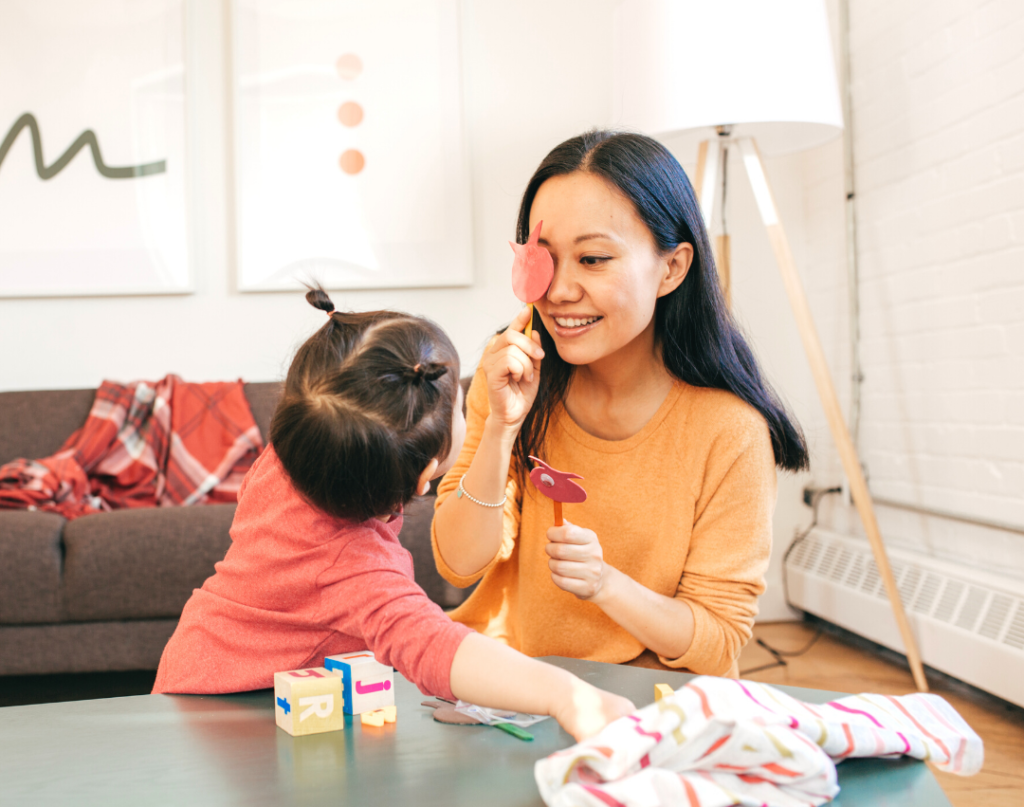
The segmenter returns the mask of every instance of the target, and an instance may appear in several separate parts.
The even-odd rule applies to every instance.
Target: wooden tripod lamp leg
[[[706,229],[710,234],[715,204],[715,194],[719,181],[722,148],[720,142],[703,141],[699,146],[695,188]]]
[[[710,235],[716,199],[715,195],[721,176],[723,150],[721,138],[714,141],[703,140],[699,145],[698,158],[694,186],[700,206],[706,229]],[[714,241],[715,261],[727,306],[731,306],[730,253],[729,235],[720,235]]]
[[[721,286],[725,299],[726,306],[731,308],[731,250],[730,237],[727,233],[716,237],[715,242],[716,264]]]
[[[756,201],[774,252],[830,429],[848,479],[852,496],[871,546],[875,561],[883,581],[904,645],[915,683],[919,691],[926,692],[928,688],[918,648],[905,613],[878,526],[871,498],[856,449],[848,432],[811,313],[773,198],[756,145],[751,138],[739,140],[744,164],[752,185]]]
[[[704,140],[699,144],[696,171],[693,186],[699,204],[702,196],[704,176],[706,171],[708,147],[710,141]],[[707,220],[705,223],[707,228],[708,223]]]

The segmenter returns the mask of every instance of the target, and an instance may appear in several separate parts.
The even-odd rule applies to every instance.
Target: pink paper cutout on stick
[[[530,472],[530,479],[540,492],[554,501],[564,503],[583,503],[587,498],[587,492],[572,479],[578,479],[583,480],[582,476],[569,472],[558,471],[536,457],[530,456],[531,460],[539,465]]]
[[[553,279],[554,267],[553,260],[549,252],[538,243],[543,222],[541,221],[536,226],[525,245],[509,242],[516,255],[512,270],[512,284],[515,295],[524,303],[534,303],[545,295]]]

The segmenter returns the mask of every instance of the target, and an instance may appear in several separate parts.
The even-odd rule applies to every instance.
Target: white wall
[[[198,181],[192,218],[196,293],[178,296],[0,300],[0,343],[7,345],[0,369],[0,390],[95,387],[103,378],[126,380],[177,373],[189,380],[270,380],[282,377],[294,348],[321,324],[323,315],[307,306],[299,294],[240,294],[234,290],[232,231],[227,1],[189,0],[189,12],[195,16],[189,61],[197,135],[192,156]],[[424,314],[438,321],[451,335],[467,368],[475,364],[484,340],[519,308],[509,286],[510,248],[520,194],[530,174],[547,151],[563,139],[611,120],[612,0],[579,3],[572,0],[523,0],[515,3],[463,0],[461,14],[466,123],[473,181],[475,282],[468,288],[333,293],[336,305],[351,308],[393,307]],[[771,251],[739,162],[731,164],[730,206],[736,311],[773,382],[807,429],[813,446],[829,443],[827,429],[815,420],[816,397]],[[795,254],[814,297],[815,283],[835,284],[842,270],[841,153],[835,142],[807,155],[770,160],[767,168]],[[799,493],[809,476],[782,474],[775,523],[776,544],[768,590],[761,603],[762,619],[788,618],[792,614],[783,603],[779,565],[781,551],[808,517]],[[825,313],[825,336],[842,333],[843,298]],[[807,224],[825,228],[819,207],[834,219],[816,242],[806,236]],[[824,253],[829,271],[820,271]]]
[[[851,47],[859,236],[863,387],[860,449],[872,492],[881,499],[1024,527],[1024,46],[1024,6],[1017,0],[906,0],[898,4],[876,1],[851,3]],[[887,543],[1024,581],[1024,534],[880,505],[877,514]],[[824,511],[824,524],[849,535],[862,533],[852,508],[831,500]],[[826,451],[815,469],[815,481],[832,485],[841,478],[834,452]],[[824,199],[820,210],[808,210],[807,225],[820,252],[827,251],[821,219],[830,217]],[[820,321],[842,295],[826,294],[815,302]],[[839,338],[831,347],[834,366],[850,367]]]
[[[195,15],[188,58],[196,135],[192,155],[196,185],[191,219],[196,292],[192,295],[94,298],[0,299],[0,341],[25,348],[6,351],[0,371],[0,390],[94,387],[103,379],[156,378],[173,371],[192,381],[241,377],[251,381],[280,379],[295,348],[322,322],[323,315],[306,305],[300,294],[259,293],[241,294],[235,291],[231,194],[228,2],[189,0],[189,13]],[[470,288],[367,291],[332,294],[337,306],[358,309],[389,306],[430,316],[447,328],[466,365],[475,364],[485,337],[519,309],[508,279],[518,200],[527,178],[547,151],[559,141],[610,119],[611,59],[594,59],[594,52],[611,52],[611,0],[589,4],[586,15],[572,2],[499,4],[470,0],[463,3],[462,32],[466,122],[473,180],[475,282]]]

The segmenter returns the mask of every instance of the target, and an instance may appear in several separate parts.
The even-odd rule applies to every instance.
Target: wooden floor
[[[1024,710],[985,695],[944,677],[929,678],[931,691],[943,696],[981,737],[985,746],[985,766],[979,775],[966,778],[934,771],[954,807],[1022,807],[1024,803]],[[824,633],[805,655],[788,659],[788,666],[750,673],[744,672],[774,661],[768,652],[751,640],[742,653],[740,667],[742,677],[769,684],[782,684],[855,693],[907,694],[915,690],[909,669],[887,653],[879,653],[867,644],[840,634]],[[815,625],[808,623],[770,623],[756,625],[753,635],[780,651],[800,650],[816,633]]]

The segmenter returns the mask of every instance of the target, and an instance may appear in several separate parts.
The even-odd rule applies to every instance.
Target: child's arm
[[[533,659],[481,634],[471,633],[464,638],[456,651],[451,667],[450,684],[453,694],[465,701],[494,708],[551,716],[578,741],[597,733],[608,723],[635,710],[635,706],[627,699],[593,687],[567,671]]]
[[[361,637],[381,662],[393,666],[426,693],[447,697],[451,695],[481,706],[550,715],[577,739],[592,735],[609,722],[635,709],[628,700],[594,688],[566,671],[535,660],[451,620],[402,569],[409,562],[407,552],[397,543],[384,542],[374,531],[356,527],[332,568],[320,575],[322,620],[343,634]]]

